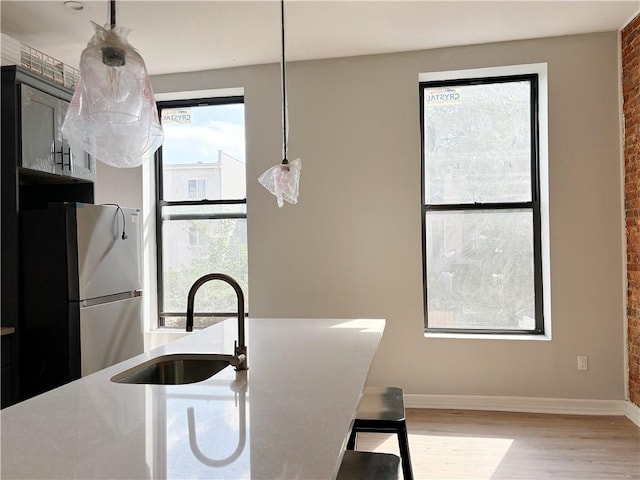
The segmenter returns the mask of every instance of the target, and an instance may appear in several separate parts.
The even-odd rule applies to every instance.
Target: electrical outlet
[[[584,355],[579,355],[577,358],[577,369],[580,371],[587,371],[588,369],[588,356]]]

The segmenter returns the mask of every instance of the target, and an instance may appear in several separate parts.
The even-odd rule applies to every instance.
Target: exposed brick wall
[[[622,73],[623,103],[625,134],[624,152],[625,162],[625,203],[627,246],[628,291],[627,295],[628,303],[627,312],[628,322],[629,382],[630,400],[636,405],[640,406],[640,14],[623,29],[621,38],[622,56]]]

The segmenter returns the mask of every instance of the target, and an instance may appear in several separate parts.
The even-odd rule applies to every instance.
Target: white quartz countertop
[[[247,320],[248,371],[236,372],[229,366],[208,380],[188,385],[150,385],[120,384],[109,381],[112,376],[151,358],[170,353],[232,353],[237,332],[236,319],[230,319],[144,354],[1,411],[1,479],[199,479],[332,479],[336,476],[349,432],[372,360],[384,330],[385,320],[252,318]]]

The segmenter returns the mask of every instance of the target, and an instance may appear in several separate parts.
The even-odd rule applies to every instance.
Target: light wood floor
[[[410,448],[415,479],[460,480],[464,479],[481,480],[610,480],[627,479],[640,480],[640,429],[626,417],[530,414],[502,412],[408,409],[407,416]],[[357,450],[379,451],[398,454],[396,437],[382,434],[359,434]]]

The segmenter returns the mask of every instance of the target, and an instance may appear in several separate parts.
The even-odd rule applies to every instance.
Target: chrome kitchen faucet
[[[189,290],[187,304],[186,331],[190,333],[193,329],[194,317],[194,303],[197,290],[205,283],[212,280],[222,280],[231,286],[235,291],[237,296],[238,310],[237,314],[238,330],[238,340],[234,342],[234,355],[230,359],[230,364],[234,366],[236,371],[248,369],[247,360],[247,348],[245,344],[244,319],[244,296],[241,288],[235,279],[228,275],[219,273],[212,273],[203,276],[196,280]]]

